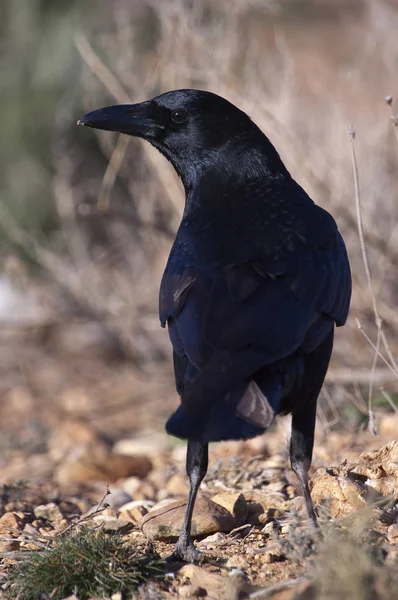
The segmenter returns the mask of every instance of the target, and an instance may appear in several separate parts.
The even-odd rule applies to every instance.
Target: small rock
[[[37,534],[37,528],[32,525],[31,523],[28,523],[24,526],[23,531],[28,533],[29,534]]]
[[[328,501],[330,507],[331,516],[338,519],[364,507],[366,502],[363,496],[364,492],[363,487],[347,478],[342,476],[333,474],[322,467],[316,471],[311,481],[312,487],[311,496],[315,505],[321,505]]]
[[[55,535],[56,533],[55,529],[51,526],[47,527],[42,527],[38,529],[38,531],[41,535],[45,536],[53,534]]]
[[[288,534],[291,528],[291,523],[285,523],[281,524],[280,532],[283,536],[283,534]]]
[[[131,496],[126,492],[122,489],[115,488],[113,489],[111,488],[110,493],[106,497],[106,503],[110,505],[113,508],[117,508],[117,509],[121,507],[130,501],[131,501]]]
[[[101,523],[106,523],[115,522],[118,520],[117,519],[116,515],[111,515],[101,514],[99,515],[95,515],[92,519],[93,521]]]
[[[144,435],[130,439],[122,439],[117,441],[114,447],[114,452],[128,456],[142,454],[156,458],[159,453],[167,450],[168,440],[167,436],[163,433],[158,434],[151,432],[151,435]]]
[[[261,532],[265,538],[273,537],[279,534],[280,528],[276,521],[272,520],[273,521],[269,521],[262,529]]]
[[[121,520],[128,521],[134,524],[140,523],[143,517],[148,513],[148,509],[142,505],[138,505],[128,510],[121,510],[119,517]]]
[[[238,554],[229,558],[226,562],[226,567],[228,568],[241,569],[244,571],[246,571],[248,567],[248,563],[246,559],[242,555]]]
[[[3,541],[0,540],[0,552],[8,552],[18,550],[20,546],[20,541],[17,539],[13,540],[12,538],[18,535],[17,531],[22,531],[25,524],[25,520],[13,512],[6,512],[0,519],[0,535],[10,539]]]
[[[398,543],[398,526],[397,524],[393,524],[389,526],[387,532],[388,540],[393,543]]]
[[[260,551],[262,555],[262,561],[267,564],[271,564],[279,562],[282,562],[286,560],[286,556],[284,554],[282,549],[277,547],[273,547],[275,548],[267,548],[263,551]]]
[[[101,453],[106,453],[111,450],[110,443],[101,436],[101,435],[93,426],[82,419],[69,419],[62,422],[53,430],[48,443],[48,447],[50,458],[56,462],[64,461],[67,458],[71,461],[77,460],[89,450]]]
[[[107,483],[117,482],[117,480],[133,476],[143,478],[148,474],[152,467],[151,461],[145,456],[130,456],[118,455],[112,452],[90,452],[83,454],[77,461],[68,461],[60,465],[56,474],[57,481],[62,486],[67,487],[73,484],[83,484],[89,481],[103,481]]]
[[[170,497],[170,493],[167,489],[163,488],[159,488],[161,489],[157,489],[156,496],[156,497],[158,501],[161,501]],[[174,499],[181,496],[181,494],[173,494]],[[184,494],[184,497],[187,497],[187,494]]]
[[[23,530],[23,529],[26,524],[28,520],[28,516],[23,513],[19,512],[6,512],[1,516],[0,521],[0,530],[3,534],[5,529],[10,528],[19,530]]]
[[[247,502],[249,503],[258,504],[263,508],[262,512],[266,512],[271,509],[276,509],[281,508],[286,500],[286,496],[282,493],[269,490],[269,486],[267,486],[265,490],[253,490],[244,492],[244,496]],[[248,508],[250,513],[251,508],[249,504]]]
[[[243,597],[247,597],[248,593],[252,590],[252,586],[247,581],[243,574],[238,572],[230,577],[225,577],[217,574],[211,573],[198,566],[189,564],[180,569],[180,574],[190,580],[193,587],[204,591],[199,593],[206,594],[209,599],[226,600],[237,600]]]
[[[235,493],[223,493],[217,494],[211,498],[215,502],[225,508],[234,516],[236,525],[237,527],[244,524],[246,520],[248,513],[248,508],[246,500],[242,493]]]
[[[217,533],[210,535],[203,539],[197,544],[199,548],[213,549],[220,546],[221,545],[225,544],[226,538],[226,534],[220,533],[222,532],[217,532]]]
[[[154,486],[151,482],[147,481],[143,481],[137,477],[133,476],[125,479],[122,484],[123,489],[129,496],[135,500],[154,500],[156,496],[156,490]]]
[[[141,529],[146,536],[151,539],[177,539],[181,531],[186,508],[186,500],[173,500],[165,505],[163,501],[161,506],[155,505],[144,517],[141,523]],[[193,537],[214,533],[218,531],[225,532],[231,531],[235,525],[235,521],[231,514],[223,507],[208,499],[203,496],[199,496],[196,501],[193,515],[191,531]]]
[[[177,499],[173,498],[165,498],[154,505],[151,510],[160,510],[175,504]],[[186,502],[186,498],[180,498],[181,502]]]
[[[43,519],[47,520],[51,522],[57,522],[61,521],[64,517],[58,505],[53,502],[44,505],[40,505],[34,508],[34,514],[37,519]]]
[[[113,481],[122,478],[126,478],[132,476],[143,478],[149,473],[152,468],[152,463],[150,459],[144,455],[128,456],[112,453],[107,457],[106,466],[106,472],[112,474]]]
[[[394,440],[388,444],[376,450],[362,453],[359,458],[357,463],[350,466],[350,473],[362,475],[367,477],[366,485],[374,489],[383,495],[388,496],[393,496],[398,495],[398,440]]]
[[[129,531],[134,527],[131,521],[118,518],[113,515],[106,515],[102,514],[100,515],[95,515],[92,520],[102,524],[104,530],[110,532],[121,532],[123,533]]]
[[[182,586],[179,589],[179,597],[184,598],[190,599],[191,598],[196,598],[203,597],[207,596],[207,593],[205,589],[197,586],[195,585],[190,584]]]
[[[126,533],[130,531],[134,526],[132,522],[119,519],[114,520],[104,521],[103,526],[104,531],[111,533]]]
[[[90,517],[90,516],[94,518],[98,515],[100,519],[103,517],[108,517],[117,518],[117,510],[113,508],[110,506],[106,506],[106,504],[104,508],[98,508],[98,505],[94,505],[89,509],[85,515],[85,517]]]
[[[166,485],[167,491],[173,494],[178,495],[182,495],[186,496],[189,491],[189,485],[186,477],[184,477],[178,474],[175,474],[169,479]]]
[[[302,518],[306,518],[307,516],[305,501],[303,496],[297,496],[281,504],[280,509],[289,513],[295,513]]]
[[[127,512],[132,510],[138,507],[142,507],[148,510],[149,510],[154,506],[155,502],[151,500],[131,500],[125,504],[120,507],[119,510],[120,512],[125,511]]]

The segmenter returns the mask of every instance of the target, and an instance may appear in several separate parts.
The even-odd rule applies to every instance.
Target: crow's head
[[[148,141],[170,160],[186,185],[191,185],[199,175],[216,164],[218,169],[223,168],[234,173],[243,159],[248,159],[253,168],[255,164],[266,172],[274,171],[276,166],[278,172],[286,171],[276,151],[266,137],[245,113],[223,98],[213,93],[197,90],[183,89],[165,93],[148,101],[131,105],[118,105],[102,108],[89,113],[79,120],[78,124],[99,129],[115,131],[142,138]]]

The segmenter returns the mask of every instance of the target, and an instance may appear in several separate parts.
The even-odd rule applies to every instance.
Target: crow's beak
[[[143,103],[131,105],[118,105],[105,107],[89,113],[77,121],[77,124],[98,129],[120,132],[134,136],[146,138],[155,137],[164,127],[157,124],[149,114],[150,110],[150,102],[143,102]]]

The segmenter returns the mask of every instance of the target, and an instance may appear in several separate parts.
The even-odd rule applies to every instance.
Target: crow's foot
[[[181,543],[177,542],[173,553],[165,559],[168,562],[183,562],[190,563],[199,562],[200,558],[200,552],[196,549],[192,541],[189,543]]]

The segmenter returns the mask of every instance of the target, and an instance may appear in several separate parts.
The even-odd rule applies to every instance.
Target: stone
[[[181,586],[179,589],[179,597],[188,599],[193,598],[207,597],[207,594],[205,589],[194,585],[189,584],[187,585]]]
[[[339,518],[346,516],[353,512],[362,508],[366,505],[366,501],[364,497],[364,488],[357,483],[339,474],[335,474],[331,471],[321,468],[316,471],[311,481],[312,488],[311,493],[312,499],[315,506],[320,506],[328,503],[332,517]]]
[[[186,508],[186,500],[173,500],[165,505],[165,501],[153,507],[143,518],[140,525],[143,532],[149,539],[157,539],[172,540],[178,538],[181,531]],[[225,508],[203,496],[199,496],[196,501],[193,515],[191,531],[193,537],[211,534],[217,532],[230,532],[235,526],[235,519]]]
[[[393,524],[388,527],[387,534],[388,540],[392,543],[398,543],[398,524]]]
[[[167,451],[168,441],[167,436],[163,433],[156,434],[158,433],[151,432],[150,434],[137,436],[132,439],[122,439],[117,441],[113,449],[117,453],[125,455],[133,455],[144,454],[144,455],[156,458],[159,453]]]
[[[92,520],[99,523],[106,523],[115,522],[117,521],[117,517],[116,515],[104,514],[100,514],[92,517]]]
[[[148,457],[142,455],[130,456],[118,455],[112,452],[97,451],[93,452],[84,453],[77,461],[67,461],[61,464],[57,470],[56,477],[59,484],[64,487],[68,487],[73,484],[80,485],[90,481],[103,481],[107,483],[113,483],[120,479],[127,478],[132,476],[140,478],[144,478],[152,468],[152,464]]]
[[[184,476],[177,474],[173,474],[167,482],[166,487],[167,491],[173,494],[178,495],[187,495],[189,491],[189,485],[187,477],[182,477]]]
[[[109,494],[107,494],[105,501],[109,505],[113,508],[120,509],[124,505],[130,501],[131,501],[131,496],[126,492],[122,489],[116,488],[111,488]]]
[[[235,522],[237,527],[244,524],[246,520],[248,513],[248,508],[246,500],[242,493],[233,493],[219,493],[212,497],[212,501],[227,509],[235,518]]]
[[[269,490],[267,485],[265,490],[252,490],[243,492],[245,499],[249,504],[248,508],[250,514],[250,504],[258,504],[262,506],[263,512],[274,509],[275,510],[281,508],[286,500],[286,497],[282,493]]]
[[[61,422],[58,426],[54,428],[48,442],[48,450],[50,457],[53,461],[58,463],[67,459],[70,461],[76,461],[90,450],[99,454],[105,454],[110,451],[111,445],[100,434],[93,426],[82,419],[69,419]]]
[[[0,552],[8,552],[18,550],[21,542],[17,539],[11,539],[18,535],[18,531],[22,531],[25,525],[26,521],[14,512],[6,512],[0,517]],[[1,538],[8,538],[2,541]]]
[[[129,531],[133,528],[133,523],[129,520],[122,519],[115,515],[99,514],[101,515],[96,515],[91,519],[96,523],[100,523],[103,529],[108,532],[118,532],[125,533]]]
[[[124,511],[128,512],[138,507],[143,507],[147,509],[147,511],[151,509],[155,504],[155,502],[151,500],[131,500],[125,504],[120,507],[119,510],[120,512]]]
[[[225,566],[228,568],[247,570],[249,566],[249,564],[245,557],[240,554],[231,557],[226,560]]]
[[[307,514],[306,510],[305,501],[303,496],[297,496],[281,504],[280,509],[285,511],[291,514],[295,513],[302,518],[307,518]]]
[[[253,587],[246,579],[242,571],[237,571],[226,577],[221,575],[209,572],[203,568],[190,564],[182,567],[179,573],[184,577],[190,580],[192,588],[190,588],[190,592],[195,590],[196,596],[182,596],[185,597],[196,597],[200,594],[209,599],[216,600],[238,600],[239,598],[246,597],[252,591]]]
[[[268,493],[267,489],[263,490],[251,490],[243,492],[246,502],[247,500],[248,514],[245,521],[254,525],[263,524],[267,523],[269,519],[274,517],[274,516],[285,502],[285,497],[283,494],[274,492]]]
[[[272,537],[276,537],[279,533],[281,528],[276,521],[272,520],[273,521],[269,521],[261,530],[261,534],[262,533],[265,539]]]
[[[62,520],[64,516],[60,509],[58,505],[51,501],[50,503],[43,505],[36,506],[34,509],[34,514],[37,519],[43,519],[47,520],[51,522],[58,522]]]
[[[365,485],[375,490],[385,496],[398,496],[398,440],[394,440],[378,449],[362,453],[356,463],[349,465],[350,474],[359,475],[367,477]]]
[[[120,519],[112,520],[107,521],[107,520],[103,522],[103,528],[105,532],[112,533],[120,533],[124,534],[129,532],[134,526],[132,522]]]
[[[259,552],[257,555],[261,554],[261,560],[266,564],[271,564],[285,561],[286,557],[282,549],[282,548],[276,546],[272,547],[268,546],[265,550]]]
[[[197,545],[199,549],[208,549],[208,550],[216,548],[225,544],[227,539],[226,534],[219,532],[208,536],[201,540]]]
[[[131,476],[135,476],[141,478],[145,478],[152,468],[152,463],[150,459],[144,455],[131,455],[127,456],[118,454],[112,452],[107,458],[106,465],[106,472],[112,475],[112,482],[120,478],[126,478]]]
[[[123,490],[127,493],[135,500],[154,500],[156,496],[156,490],[153,484],[147,480],[143,481],[135,476],[131,476],[124,480],[122,484]]]
[[[124,508],[120,510],[119,518],[122,520],[129,521],[134,524],[140,523],[142,519],[148,512],[148,507],[142,504],[134,503],[135,505],[130,508],[126,509]],[[132,502],[128,504],[133,504]]]

